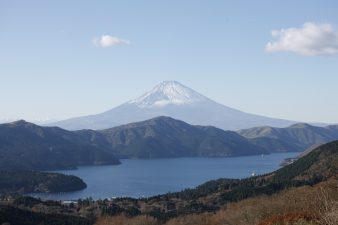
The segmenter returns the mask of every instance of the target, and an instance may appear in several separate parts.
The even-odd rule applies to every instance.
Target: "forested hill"
[[[255,128],[237,132],[223,130],[210,126],[201,126],[191,125],[182,121],[163,116],[148,120],[97,131],[91,130],[69,131],[56,127],[42,127],[24,121],[20,121],[0,125],[0,169],[18,169],[49,170],[74,168],[81,165],[120,164],[118,158],[140,158],[144,159],[155,158],[196,157],[226,157],[265,154],[276,152],[304,151],[311,146],[338,139],[338,126],[329,126],[324,128],[301,124],[297,124],[287,128]]]
[[[169,117],[157,117],[150,120],[120,126],[109,129],[98,131],[101,135],[109,144],[115,154],[121,157],[146,158],[155,158],[178,157],[196,156],[221,157],[235,156],[252,155],[266,153],[266,151],[258,146],[254,145],[245,138],[232,131],[226,131],[210,126],[194,126],[179,120],[176,120]],[[98,135],[91,137],[92,141]]]
[[[0,125],[0,170],[23,170],[27,169],[32,170],[44,170],[65,169],[74,168],[81,165],[119,164],[119,160],[115,157],[109,149],[89,143],[91,142],[85,139],[73,132],[71,132],[55,127],[42,127],[22,120],[15,122]]]
[[[62,192],[77,191],[86,188],[86,185],[83,180],[77,177],[71,175],[67,175],[55,173],[51,173],[34,171],[0,171],[0,194],[9,193],[34,193],[39,192],[39,193]]]
[[[253,143],[258,145],[266,149],[270,149],[274,151],[303,151],[309,148],[316,147],[320,145],[331,141],[338,140],[338,125],[332,125],[324,127],[318,127],[303,123],[299,123],[285,128],[265,127],[256,127],[248,129],[238,131],[239,134],[249,139]]]

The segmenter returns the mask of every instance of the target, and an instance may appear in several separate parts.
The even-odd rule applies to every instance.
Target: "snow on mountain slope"
[[[189,88],[175,81],[164,81],[156,86],[150,91],[146,93],[140,97],[130,101],[127,103],[137,105],[138,107],[145,108],[158,107],[165,106],[170,104],[174,105],[178,105],[191,104],[201,102],[209,100],[200,94]]]
[[[140,97],[125,103],[119,106],[99,114],[69,119],[50,124],[48,125],[59,126],[65,129],[73,130],[82,129],[104,129],[123,124],[145,120],[160,116],[167,116],[187,122],[194,125],[210,125],[227,130],[233,130],[244,129],[259,126],[266,126],[285,127],[297,122],[290,121],[266,117],[247,113],[222,105],[175,81],[164,81],[156,86],[150,91]]]

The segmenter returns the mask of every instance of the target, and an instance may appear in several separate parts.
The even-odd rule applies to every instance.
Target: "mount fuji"
[[[140,121],[160,116],[166,116],[181,120],[194,125],[209,125],[228,130],[233,130],[244,129],[259,126],[287,127],[297,122],[266,117],[243,112],[220,104],[185,86],[176,81],[164,81],[156,86],[151,90],[139,97],[107,111],[99,114],[73,118],[53,123],[47,125],[58,126],[68,130],[91,129],[103,129],[128,123]]]

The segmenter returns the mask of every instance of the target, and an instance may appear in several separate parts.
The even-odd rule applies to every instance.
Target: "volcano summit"
[[[222,129],[229,130],[245,129],[257,126],[263,126],[286,127],[297,122],[294,121],[282,120],[248,113],[222,105],[206,97],[190,88],[183,85],[176,81],[164,81],[156,86],[151,90],[139,97],[107,111],[99,114],[73,118],[57,122],[49,125],[58,126],[69,130],[88,129],[104,129],[123,124],[145,120],[160,116],[168,116],[173,118],[182,120],[188,123],[198,125],[211,125]]]

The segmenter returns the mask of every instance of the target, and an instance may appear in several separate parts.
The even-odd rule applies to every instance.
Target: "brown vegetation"
[[[157,225],[159,224],[156,219],[153,218],[148,216],[139,216],[130,218],[122,215],[118,215],[120,216],[108,217],[103,217],[99,218],[96,224],[97,225]]]
[[[315,225],[317,223],[313,222],[318,220],[318,217],[313,215],[313,214],[304,212],[306,213],[290,213],[283,215],[275,215],[260,222],[258,225],[271,225],[294,224],[300,225],[301,224],[313,224]]]
[[[232,203],[225,206],[220,210],[215,213],[194,214],[175,218],[166,222],[165,225],[255,225],[253,224],[262,225],[338,225],[338,183],[337,179],[331,179],[313,187],[309,186],[294,188],[287,190],[271,196],[264,196],[247,199],[236,203]],[[121,215],[113,217],[107,217],[99,219],[96,225],[158,225],[162,224],[151,217],[141,216],[130,218]]]

